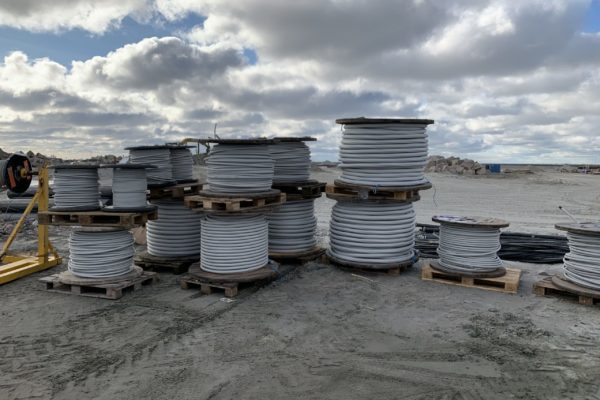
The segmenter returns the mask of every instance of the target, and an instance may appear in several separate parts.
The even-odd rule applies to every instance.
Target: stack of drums
[[[327,188],[327,197],[337,201],[333,208],[330,225],[330,245],[326,255],[334,264],[354,268],[395,272],[413,264],[417,259],[414,247],[415,214],[412,202],[419,200],[418,191],[432,187],[423,174],[427,162],[428,144],[426,127],[434,121],[422,119],[382,119],[354,118],[337,120],[344,127],[340,150],[341,177]]]
[[[159,198],[151,197],[150,207],[158,209],[158,220],[148,221],[146,229],[147,253],[138,255],[148,267],[153,263],[171,263],[182,262],[191,264],[199,259],[200,223],[203,216],[192,211],[185,206],[182,198],[173,198],[166,195]],[[149,163],[157,167],[147,172],[148,182],[147,188],[152,189],[164,188],[167,195],[169,192],[168,188],[179,184],[195,182],[193,178],[193,158],[188,146],[158,145],[156,146],[142,146],[126,148],[130,151],[129,161],[131,168],[136,165],[142,165]]]
[[[204,208],[206,214],[201,223],[200,264],[190,268],[190,275],[196,278],[212,282],[230,282],[234,283],[251,280],[262,280],[275,276],[276,272],[275,264],[269,260],[268,247],[268,223],[266,214],[270,207],[265,205],[268,199],[280,196],[280,191],[271,189],[274,172],[274,162],[269,153],[269,145],[275,144],[273,140],[265,139],[207,139],[204,143],[213,145],[206,160],[207,170],[207,188],[199,193],[198,198],[203,199],[205,204],[235,204],[233,208],[216,209]]]
[[[319,257],[326,251],[317,245],[316,235],[317,221],[314,214],[314,203],[316,199],[321,197],[325,184],[310,179],[310,168],[311,164],[310,149],[304,142],[317,140],[310,137],[277,137],[275,144],[269,145],[269,151],[275,163],[274,168],[273,188],[287,194],[286,203],[276,209],[268,215],[269,227],[269,254],[271,258],[278,260],[305,262]]]
[[[140,276],[142,271],[134,266],[133,261],[134,254],[133,237],[127,229],[118,227],[112,228],[106,228],[94,227],[91,222],[90,225],[77,227],[72,232],[69,240],[70,256],[67,271],[60,274],[59,278],[62,283],[79,285],[92,284],[103,284],[114,283]],[[59,165],[54,168],[55,205],[50,211],[78,215],[101,210],[98,176],[99,165]],[[144,175],[140,182],[134,181],[129,183],[135,187],[146,184]],[[143,202],[145,206],[145,197]]]

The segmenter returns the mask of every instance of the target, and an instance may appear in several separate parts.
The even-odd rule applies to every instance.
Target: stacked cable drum
[[[286,194],[286,203],[276,209],[268,215],[269,225],[269,253],[271,258],[282,261],[308,261],[324,254],[324,249],[317,245],[316,235],[317,221],[314,214],[314,203],[317,198],[321,197],[325,184],[310,179],[310,168],[311,164],[310,149],[304,142],[317,140],[310,137],[275,137],[276,143],[269,145],[269,151],[275,163],[274,167],[273,188]]]
[[[439,261],[431,262],[431,267],[438,271],[454,275],[477,278],[489,278],[505,276],[506,272],[502,261],[497,254],[501,247],[500,242],[500,229],[509,226],[508,222],[495,218],[459,216],[434,216],[433,221],[440,223],[438,253]]]
[[[567,232],[567,236],[569,251],[564,257],[564,261],[563,268],[561,273],[552,277],[552,283],[559,288],[580,296],[588,296],[588,303],[593,303],[593,298],[597,298],[600,294],[600,223],[588,222],[582,223],[565,223],[556,225],[557,229]]]
[[[39,214],[39,220],[41,225],[60,225],[75,226],[70,236],[69,243],[70,258],[68,264],[68,270],[58,275],[58,281],[62,284],[72,286],[74,293],[81,294],[94,291],[96,297],[117,298],[121,296],[121,292],[116,290],[114,284],[120,284],[119,288],[138,285],[148,279],[149,275],[143,276],[142,270],[134,266],[134,241],[129,229],[142,224],[149,218],[146,200],[146,182],[145,167],[124,167],[89,165],[59,165],[54,167],[55,208]],[[113,187],[114,209],[110,206],[101,209],[98,168],[115,168],[115,179]],[[120,175],[124,171],[131,174]]]
[[[114,165],[106,165],[105,168],[113,169],[112,190],[112,205],[103,208],[104,211],[111,212],[126,212],[130,211],[137,212],[142,212],[153,211],[157,208],[148,204],[147,199],[148,174],[147,170],[157,169],[153,165],[133,164],[116,164]]]
[[[340,149],[340,167],[342,171],[340,178],[326,188],[327,197],[337,201],[333,208],[330,224],[330,244],[327,254],[332,263],[347,267],[387,271],[395,273],[414,263],[417,258],[414,247],[414,236],[416,217],[412,203],[419,199],[419,190],[428,189],[431,185],[424,176],[428,147],[426,127],[434,121],[421,119],[387,119],[354,118],[335,121],[343,126],[343,134]]]
[[[129,150],[129,164],[153,165],[157,167],[155,169],[148,171],[147,175],[148,187],[159,187],[170,186],[176,183],[173,173],[173,166],[171,158],[171,150],[174,146],[166,145],[157,145],[155,146],[145,146],[129,147],[124,150]]]
[[[281,204],[285,199],[279,191],[271,189],[273,178],[274,162],[269,153],[268,145],[273,144],[273,140],[260,138],[256,139],[203,139],[201,143],[212,145],[206,159],[207,171],[207,188],[201,191],[198,195],[186,197],[186,204],[195,211],[206,215],[201,222],[200,252],[200,263],[190,268],[190,279],[201,282],[204,287],[210,287],[217,282],[225,282],[236,287],[239,282],[261,280],[273,277],[276,272],[268,254],[268,224],[266,213],[274,206]]]
[[[170,155],[172,174],[173,179],[178,183],[188,183],[195,182],[193,175],[193,157],[189,147],[185,146],[172,146],[170,149]]]

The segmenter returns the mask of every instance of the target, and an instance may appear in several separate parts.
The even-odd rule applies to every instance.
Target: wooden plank
[[[186,196],[197,195],[203,188],[204,183],[199,181],[196,182],[182,183],[167,187],[163,187],[151,188],[149,196],[150,199],[160,199],[165,198],[178,199],[182,199]]]
[[[258,197],[254,198],[247,198],[207,197],[202,195],[186,196],[184,200],[184,204],[195,211],[202,212],[246,212],[258,210],[267,207],[277,206],[286,202],[286,193],[278,193],[277,195],[262,198]]]
[[[474,288],[513,294],[517,293],[521,274],[521,270],[512,268],[506,268],[506,273],[504,276],[495,278],[480,278],[464,277],[448,274],[434,269],[427,263],[423,263],[421,273],[421,280],[433,281],[450,285]]]
[[[363,188],[351,188],[334,184],[325,186],[325,192],[328,198],[336,200],[344,200],[348,199],[365,200],[397,201],[398,202],[416,201],[420,199],[419,192],[422,189],[415,189],[393,190],[395,191]]]
[[[138,253],[134,258],[134,263],[145,270],[151,270],[159,272],[170,272],[174,274],[181,274],[188,271],[189,267],[193,264],[199,261],[199,256],[165,258],[151,255],[146,252]]]

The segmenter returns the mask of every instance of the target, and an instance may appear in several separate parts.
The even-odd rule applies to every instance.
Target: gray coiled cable
[[[129,162],[132,164],[139,164],[152,165],[158,167],[148,171],[147,176],[148,184],[160,184],[171,183],[173,180],[173,175],[171,161],[170,148],[164,148],[137,150],[130,150],[130,158]]]
[[[316,245],[316,240],[315,236],[317,221],[314,215],[314,199],[293,201],[284,203],[271,213],[267,217],[269,224],[269,250],[273,252],[286,253],[292,253],[306,251],[313,249]]]
[[[132,234],[126,230],[97,231],[75,230],[71,233],[69,241],[70,253],[70,257],[68,265],[68,269],[74,276],[85,278],[106,278],[115,277],[126,274],[132,271],[133,267],[134,247],[134,242]]]
[[[302,142],[282,142],[267,146],[274,161],[274,173],[273,182],[278,183],[305,181],[309,179],[310,175],[310,165],[311,163],[309,146]]]
[[[342,142],[340,148],[340,165],[342,172],[340,181],[351,184],[379,186],[409,186],[423,184],[428,182],[423,173],[427,162],[428,142],[425,124],[365,124],[363,125],[348,125],[344,127]]]
[[[600,290],[600,236],[585,235],[568,231],[567,236],[570,251],[565,255],[564,260],[563,272],[566,279],[574,283],[581,286],[596,290]]]
[[[100,207],[100,200],[98,176],[98,168],[57,168],[54,172],[54,208],[61,209],[88,209],[93,210]]]
[[[142,208],[147,206],[146,194],[147,186],[147,174],[145,169],[137,169],[115,168],[113,175],[112,194],[113,192],[113,208]]]
[[[212,148],[206,161],[207,169],[207,181],[209,189],[214,192],[239,194],[244,193],[270,191],[272,185],[274,170],[274,162],[270,155],[268,145],[240,145],[218,144]]]
[[[440,228],[438,254],[440,258],[439,263],[446,268],[454,270],[458,272],[475,273],[482,273],[494,271],[502,267],[502,262],[496,253],[500,250],[500,229],[493,227],[469,227],[441,223]]]
[[[200,226],[201,214],[196,213],[185,207],[181,201],[173,200],[159,200],[151,202],[158,207],[158,211],[159,219],[147,222],[147,245],[148,253],[155,256],[164,257],[173,257],[194,256],[199,254],[198,244],[200,241],[201,227]]]
[[[414,255],[415,212],[411,203],[344,202],[337,202],[333,207],[330,225],[330,246],[328,253],[335,258],[345,261],[372,265],[404,263],[412,259]]]
[[[193,157],[191,151],[185,147],[179,148],[170,148],[171,155],[172,173],[173,180],[181,181],[188,181],[193,180]]]
[[[201,268],[206,271],[225,274],[230,273],[249,272],[266,266],[268,262],[268,223],[264,215],[250,214],[231,214],[227,215],[208,215],[202,221],[201,250]]]

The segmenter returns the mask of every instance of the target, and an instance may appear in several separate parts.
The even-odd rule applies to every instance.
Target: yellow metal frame
[[[21,229],[27,217],[32,211],[35,205],[37,204],[39,212],[47,211],[49,202],[48,170],[46,166],[39,170],[38,179],[38,189],[5,243],[0,254],[0,285],[31,274],[40,271],[62,264],[62,260],[49,241],[48,229],[48,225],[38,225],[38,245],[37,256],[24,256],[10,255],[9,250],[17,235]]]

